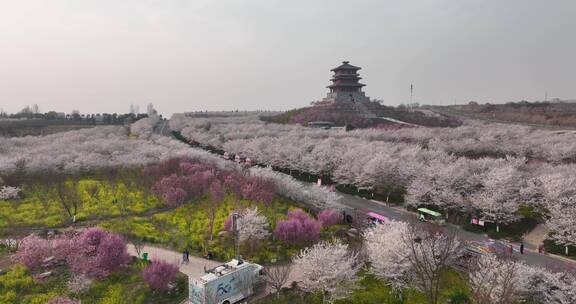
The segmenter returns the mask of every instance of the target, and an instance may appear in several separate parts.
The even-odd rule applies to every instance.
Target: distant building
[[[104,116],[99,113],[97,113],[94,118],[95,122],[98,123],[103,123],[104,121]]]
[[[349,64],[349,61],[343,61],[343,64],[331,70],[334,74],[331,80],[332,84],[326,87],[331,89],[326,98],[323,99],[321,103],[351,102],[366,102],[370,100],[361,89],[366,85],[359,82],[360,78],[358,72],[361,68]]]

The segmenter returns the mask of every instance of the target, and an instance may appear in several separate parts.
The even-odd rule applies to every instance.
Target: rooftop
[[[199,281],[206,283],[214,280],[218,278],[234,272],[239,269],[243,268],[251,264],[246,262],[239,263],[239,261],[233,258],[230,262],[223,264],[212,269],[207,270],[205,275],[201,277]]]
[[[343,61],[341,65],[331,70],[331,71],[344,70],[359,70],[362,68],[354,66],[349,64],[349,61]]]

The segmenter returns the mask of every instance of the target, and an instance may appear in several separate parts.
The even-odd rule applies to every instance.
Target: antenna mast
[[[239,214],[235,211],[232,215],[233,221],[233,232],[234,240],[235,252],[235,256],[236,260],[240,262],[241,261],[240,250],[238,223]]]

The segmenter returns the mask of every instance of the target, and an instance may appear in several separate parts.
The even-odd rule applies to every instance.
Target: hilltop
[[[337,126],[348,126],[354,128],[368,128],[372,127],[383,128],[396,128],[420,126],[431,127],[455,127],[462,124],[459,120],[451,116],[437,113],[424,109],[417,108],[413,109],[405,106],[392,107],[383,105],[377,102],[370,101],[366,102],[340,102],[319,104],[307,107],[291,110],[281,114],[273,116],[263,116],[261,119],[268,122],[287,124],[299,124],[306,125],[311,122],[330,122]]]

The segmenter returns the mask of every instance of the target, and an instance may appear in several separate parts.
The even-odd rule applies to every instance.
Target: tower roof
[[[341,65],[331,70],[331,71],[344,70],[352,70],[356,71],[362,69],[359,67],[357,67],[349,64],[349,61],[343,61]]]

